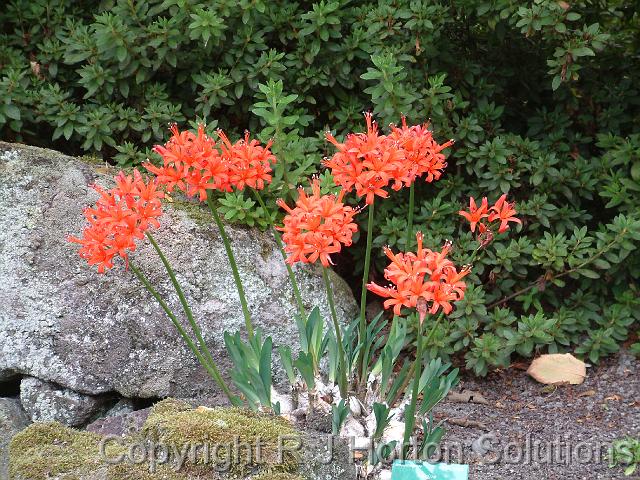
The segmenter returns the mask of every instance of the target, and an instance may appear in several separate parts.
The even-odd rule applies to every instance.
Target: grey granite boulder
[[[149,415],[151,408],[144,408],[146,409],[137,410],[125,413],[121,413],[114,415],[107,415],[92,422],[86,426],[86,431],[102,435],[123,436],[139,432],[142,428],[144,423]]]
[[[19,374],[32,376],[87,395],[116,392],[125,397],[175,397],[190,398],[216,394],[216,388],[179,337],[164,313],[131,272],[120,265],[102,276],[77,256],[77,245],[65,241],[66,234],[80,235],[84,224],[82,209],[95,202],[97,195],[88,185],[94,183],[110,186],[115,171],[66,156],[54,151],[0,142],[0,328],[0,381]],[[199,205],[176,201],[166,210],[155,236],[177,273],[212,353],[226,372],[229,366],[223,343],[223,331],[243,330],[244,324],[238,297],[219,233]],[[298,337],[294,320],[295,304],[284,264],[271,235],[254,229],[228,227],[255,324],[273,337],[274,345],[291,345],[297,348]],[[142,241],[132,258],[166,299],[177,314],[181,313],[180,305],[160,262],[150,246]],[[313,268],[296,269],[307,308],[317,304],[329,319],[321,273]],[[343,280],[335,276],[338,313],[345,320],[353,318],[357,307],[352,294]]]
[[[13,436],[28,426],[30,422],[20,403],[17,399],[9,398],[0,398],[0,479],[4,479],[8,478],[8,446],[9,442]]]
[[[79,426],[84,424],[100,411],[106,399],[102,396],[94,396],[79,393],[33,377],[26,377],[21,380],[20,395],[20,402],[33,421],[57,421],[66,426]]]

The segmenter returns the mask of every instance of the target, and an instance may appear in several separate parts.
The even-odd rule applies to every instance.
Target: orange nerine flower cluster
[[[477,225],[480,236],[490,230],[490,226],[485,222],[485,218],[490,224],[494,222],[499,222],[498,233],[503,233],[509,229],[509,222],[521,224],[521,220],[514,216],[517,213],[514,207],[516,203],[509,203],[506,199],[506,194],[503,194],[493,206],[489,207],[487,198],[483,197],[480,206],[477,206],[475,199],[470,196],[469,207],[469,211],[460,210],[459,214],[469,221],[471,232],[475,231]]]
[[[341,251],[342,245],[349,246],[352,242],[352,235],[357,229],[357,225],[352,219],[357,212],[351,207],[344,205],[343,201],[344,190],[337,195],[321,195],[319,180],[315,177],[312,181],[312,192],[309,196],[302,188],[298,189],[299,195],[294,208],[290,208],[281,198],[276,203],[288,213],[284,218],[284,226],[277,229],[283,232],[282,238],[285,243],[285,250],[289,255],[286,261],[290,264],[298,262],[313,263],[319,259],[324,267],[328,267],[332,263],[330,255]]]
[[[398,180],[406,186],[410,186],[416,178],[425,176],[425,180],[429,183],[439,179],[447,165],[444,154],[440,152],[454,144],[452,139],[441,145],[434,140],[432,132],[428,128],[430,124],[407,126],[406,118],[402,117],[402,127],[392,126],[391,138],[396,141],[405,154],[405,160],[402,170],[398,172],[394,189],[399,190]]]
[[[271,164],[276,162],[276,158],[270,150],[272,143],[271,139],[264,148],[256,139],[251,140],[248,132],[245,132],[245,137],[233,144],[229,140],[225,133],[219,130],[218,133],[222,141],[220,147],[222,151],[222,155],[226,162],[229,169],[228,174],[230,186],[239,190],[243,190],[246,186],[258,190],[264,189],[265,185],[271,182]]]
[[[429,306],[429,313],[436,314],[441,308],[445,314],[449,314],[453,308],[451,303],[463,299],[466,286],[462,279],[471,271],[469,266],[463,267],[459,273],[454,265],[447,257],[451,247],[451,243],[447,242],[439,253],[423,248],[423,235],[419,232],[416,236],[418,245],[416,253],[411,252],[394,254],[388,246],[383,250],[392,263],[385,269],[385,278],[393,284],[387,287],[383,287],[373,283],[368,284],[367,288],[378,295],[387,298],[384,303],[385,308],[393,307],[394,315],[401,315],[401,307],[415,308],[422,302],[426,302]]]
[[[271,163],[275,163],[275,156],[270,152],[271,141],[264,147],[256,140],[250,140],[248,132],[242,140],[232,144],[222,131],[218,132],[222,143],[218,144],[205,133],[203,124],[199,126],[197,134],[187,131],[180,132],[176,124],[171,126],[172,137],[164,146],[156,145],[153,150],[163,158],[163,165],[158,167],[150,163],[144,164],[145,168],[157,176],[158,182],[171,191],[176,187],[191,196],[198,195],[201,202],[207,199],[207,190],[231,191],[233,189],[243,190],[246,186],[260,190],[271,181]]]
[[[80,254],[91,265],[96,265],[100,274],[113,267],[114,257],[119,256],[127,262],[128,252],[136,250],[135,241],[144,237],[144,232],[151,227],[159,227],[158,218],[162,215],[161,202],[164,193],[159,191],[155,182],[145,180],[135,169],[133,175],[128,176],[121,172],[115,177],[116,187],[108,191],[97,185],[92,186],[101,195],[94,208],[88,208],[83,211],[89,224],[84,230],[81,238],[69,236],[68,240],[81,245]]]
[[[355,190],[358,197],[366,197],[366,204],[372,204],[376,195],[383,198],[388,196],[387,189],[390,183],[394,191],[410,185],[416,178],[425,175],[428,182],[439,179],[446,164],[441,151],[451,145],[451,141],[441,145],[434,141],[427,125],[407,127],[404,117],[402,127],[392,127],[391,135],[381,135],[371,113],[365,113],[367,129],[366,133],[352,133],[347,136],[344,143],[340,143],[328,132],[325,137],[339,150],[331,158],[324,161],[324,165],[331,169],[335,183],[348,191]]]

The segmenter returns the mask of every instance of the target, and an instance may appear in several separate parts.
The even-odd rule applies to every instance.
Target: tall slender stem
[[[323,266],[322,271],[328,300],[335,331],[338,348],[340,365],[339,372],[339,378],[338,380],[341,396],[344,400],[348,395],[347,381],[347,369],[346,358],[340,325],[337,316],[333,294],[333,289],[328,274],[328,269]]]
[[[415,371],[415,363],[411,365],[411,366],[407,373],[406,378],[400,389],[398,389],[396,394],[390,403],[390,405],[394,405],[398,401],[410,382]],[[428,345],[444,316],[444,312],[440,311],[429,333],[424,340],[424,344]],[[481,248],[477,248],[473,253],[470,258],[468,263],[472,265],[477,257],[478,254],[481,250]],[[420,342],[419,338],[417,342]]]
[[[146,235],[152,245],[160,258],[167,272],[177,294],[187,319],[206,358],[209,363],[216,364],[210,352],[202,335],[200,328],[194,318],[193,313],[190,307],[182,289],[170,264],[157,243],[151,233],[147,231]]]
[[[238,404],[237,399],[231,392],[215,363],[208,361],[189,336],[175,315],[170,308],[151,284],[144,274],[129,260],[129,266],[139,280],[160,305],[170,319],[181,336],[189,348],[194,354],[200,363],[221,388],[233,405]]]
[[[210,195],[207,195],[207,202],[216,224],[219,230],[233,274],[235,284],[238,292],[245,321],[245,325],[249,339],[252,339],[254,335],[254,330],[244,290],[230,242],[216,208]]]
[[[271,213],[268,209],[258,190],[252,189],[253,192],[259,204],[263,209],[268,219],[269,225],[272,231],[278,247],[282,255],[288,274],[291,283],[298,308],[299,313],[303,319],[306,319],[306,313],[300,291],[295,275],[291,266],[286,261],[287,257],[280,234],[275,227],[271,219]]]
[[[369,206],[368,214],[367,233],[366,247],[364,268],[362,282],[362,288],[360,306],[359,337],[359,342],[364,342],[366,331],[366,314],[367,284],[369,275],[371,260],[371,254],[373,235],[374,211],[374,203],[372,202]],[[361,348],[359,362],[361,370],[360,375],[360,382],[362,386],[366,380],[366,360],[364,357],[365,348]]]
[[[409,383],[415,371],[415,363],[411,365],[411,366],[405,378],[405,381],[402,386],[398,390],[395,396],[389,404],[389,405],[393,405],[399,400],[401,395],[403,394]],[[444,317],[444,313],[441,311],[438,315],[434,324],[426,338],[424,340],[424,345],[428,345],[443,317]]]
[[[413,386],[411,400],[405,411],[405,428],[402,448],[403,454],[406,453],[406,449],[409,447],[411,438],[415,425],[415,415],[417,403],[417,399],[419,394],[419,387],[422,367],[423,355],[422,326],[422,321],[418,316],[417,337],[417,351],[414,366]]]
[[[415,181],[411,183],[409,191],[409,203],[408,216],[406,238],[405,247],[405,251],[408,251],[413,234],[413,222],[414,214],[415,192]]]

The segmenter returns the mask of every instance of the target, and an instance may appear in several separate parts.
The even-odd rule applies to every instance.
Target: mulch
[[[472,401],[447,401],[440,404],[435,411],[436,420],[445,420],[447,431],[440,451],[441,459],[470,464],[470,480],[599,480],[636,479],[640,476],[625,477],[620,467],[610,468],[606,456],[608,448],[612,441],[628,436],[640,438],[640,361],[624,350],[616,356],[602,361],[600,365],[588,368],[586,381],[580,385],[546,386],[536,382],[527,375],[522,365],[493,373],[483,379],[464,374],[457,392],[471,392]]]

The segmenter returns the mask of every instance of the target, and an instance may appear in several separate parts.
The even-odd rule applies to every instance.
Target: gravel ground
[[[483,380],[464,375],[457,390],[478,391],[487,401],[483,403],[459,403],[447,401],[439,406],[435,414],[438,419],[451,419],[462,426],[449,423],[441,452],[443,456],[449,453],[451,462],[470,463],[470,480],[594,480],[639,479],[640,476],[625,477],[620,468],[609,469],[605,453],[611,441],[627,436],[640,437],[640,361],[628,353],[624,352],[589,369],[585,381],[582,385],[546,388],[529,377],[522,369],[516,368],[494,373]]]

